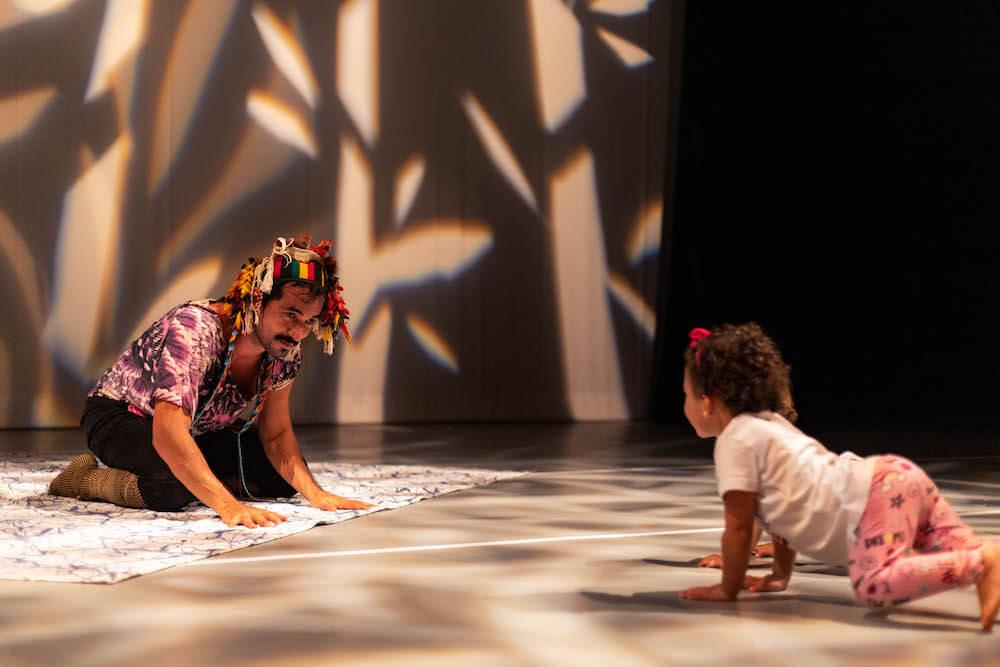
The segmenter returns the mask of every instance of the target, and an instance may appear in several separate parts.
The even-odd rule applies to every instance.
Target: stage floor
[[[694,439],[687,428],[642,424],[600,423],[568,425],[476,425],[308,427],[298,430],[307,459],[359,463],[434,464],[532,471],[534,475],[429,500],[113,585],[51,584],[0,581],[0,665],[395,665],[811,665],[996,665],[1000,659],[1000,626],[991,635],[979,632],[975,590],[955,591],[884,612],[855,605],[847,577],[835,568],[802,562],[787,592],[749,597],[736,603],[701,603],[678,600],[678,589],[717,582],[720,573],[695,567],[698,556],[718,550],[722,516],[711,467],[711,443]],[[921,461],[962,516],[985,536],[1000,540],[1000,433],[992,431],[820,429],[817,433],[833,450],[851,449],[863,454],[894,451]],[[80,432],[70,431],[0,431],[0,453],[69,454],[82,449]]]

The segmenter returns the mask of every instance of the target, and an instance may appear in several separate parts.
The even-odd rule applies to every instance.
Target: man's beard
[[[284,336],[275,336],[272,342],[273,351],[270,353],[275,357],[284,357],[289,351],[295,347],[296,341],[290,337]],[[287,343],[287,347],[283,347],[281,343]]]
[[[296,341],[292,338],[286,335],[278,334],[272,337],[269,344],[265,344],[258,331],[255,330],[254,334],[262,348],[271,356],[277,358],[283,358],[289,351],[295,347]],[[281,345],[282,341],[288,343],[288,348]]]

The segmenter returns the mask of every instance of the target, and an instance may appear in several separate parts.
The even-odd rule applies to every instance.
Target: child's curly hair
[[[707,395],[719,398],[734,416],[746,412],[775,411],[794,423],[799,415],[794,408],[791,393],[790,368],[784,361],[775,343],[756,322],[740,325],[723,324],[700,337],[692,336],[692,343],[684,355],[686,371],[689,375],[692,387],[699,396]]]

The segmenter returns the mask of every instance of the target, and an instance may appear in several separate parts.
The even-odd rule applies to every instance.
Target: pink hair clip
[[[689,346],[691,348],[697,348],[700,341],[710,336],[712,334],[709,330],[702,328],[694,328],[689,333],[689,337],[690,341]],[[700,364],[700,349],[695,349],[695,360],[696,364]]]
[[[708,330],[703,328],[694,328],[689,332],[690,343],[689,347],[696,347],[698,343],[705,338],[709,337],[712,333]]]

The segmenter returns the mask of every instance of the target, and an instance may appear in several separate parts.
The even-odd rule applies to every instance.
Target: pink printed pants
[[[982,541],[957,515],[942,496],[934,483],[920,467],[904,458],[891,455],[879,457],[875,466],[867,505],[855,531],[856,539],[849,553],[849,575],[857,598],[870,606],[877,607],[899,604],[928,595],[977,582],[983,573]]]

